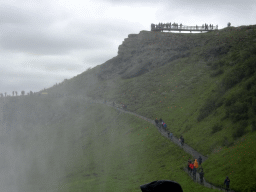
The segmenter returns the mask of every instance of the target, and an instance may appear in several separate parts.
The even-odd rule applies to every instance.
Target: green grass
[[[183,170],[188,159],[192,157],[160,134],[157,130],[154,125],[138,117],[127,114],[119,113],[113,108],[98,104],[89,104],[78,100],[60,99],[59,103],[52,99],[52,105],[48,106],[48,110],[57,109],[61,112],[67,105],[70,106],[66,111],[67,115],[59,121],[46,125],[39,124],[30,129],[30,134],[26,136],[21,132],[16,139],[16,147],[14,150],[25,152],[27,156],[20,156],[19,159],[27,168],[23,175],[24,181],[20,189],[30,192],[39,191],[59,191],[64,192],[70,191],[74,192],[79,191],[135,191],[140,192],[139,186],[157,180],[165,179],[179,182],[184,191],[217,191],[206,188],[194,182]],[[24,105],[19,108],[26,107],[26,113],[24,110],[24,115],[33,112],[33,105],[27,106],[24,97]],[[37,100],[41,105],[45,102],[46,105],[51,99],[41,99],[41,101]],[[16,117],[19,110],[10,112]],[[76,106],[72,109],[71,105]],[[29,162],[29,165],[24,162]]]
[[[206,180],[218,186],[222,185],[226,176],[231,178],[231,188],[237,191],[249,191],[255,189],[254,158],[253,143],[242,146],[238,141],[251,141],[255,136],[256,94],[255,71],[256,39],[255,29],[250,32],[248,27],[236,28],[231,27],[215,32],[200,34],[175,34],[173,39],[200,43],[202,39],[206,41],[201,45],[190,50],[190,56],[172,61],[156,69],[135,78],[125,79],[118,78],[104,81],[97,80],[97,74],[100,70],[100,66],[85,72],[55,87],[48,89],[49,95],[58,94],[67,94],[75,96],[86,96],[93,100],[98,100],[126,104],[129,110],[152,119],[161,118],[167,123],[168,129],[177,137],[183,135],[186,143],[204,155],[208,155],[208,160],[203,164]],[[24,98],[19,103],[28,103],[20,107],[19,111],[25,111],[22,122],[24,126],[31,123],[28,127],[34,135],[34,124],[40,131],[41,138],[37,134],[29,140],[38,151],[32,152],[33,156],[39,155],[43,149],[40,145],[53,150],[49,152],[45,151],[48,160],[46,164],[53,162],[61,162],[53,165],[59,172],[58,181],[54,186],[62,186],[61,191],[140,191],[139,186],[152,181],[163,179],[173,180],[181,184],[184,191],[215,191],[203,187],[193,182],[182,169],[186,162],[191,157],[159,134],[154,126],[147,122],[134,116],[126,114],[119,114],[113,109],[102,105],[88,104],[86,99],[64,99],[44,98],[39,101],[36,97]],[[41,178],[47,180],[43,175],[38,174],[35,161],[27,176],[32,181]],[[4,118],[13,124],[15,107],[7,106]],[[61,111],[62,115],[60,119],[56,117],[45,126],[45,122]],[[244,151],[244,155],[238,163],[238,155]],[[24,139],[23,149],[30,145]],[[10,104],[17,106],[14,102],[10,99]],[[36,117],[42,121],[35,122]],[[150,55],[156,52],[151,50]],[[250,153],[245,156],[245,151]],[[47,166],[48,171],[52,166]]]
[[[256,151],[255,152],[256,145],[255,141],[256,133],[252,134],[248,134],[244,136],[240,139],[235,142],[233,146],[229,147],[222,147],[217,150],[216,153],[212,154],[207,161],[202,164],[203,167],[205,167],[205,171],[207,171],[207,174],[205,174],[205,179],[217,186],[223,186],[224,181],[227,175],[231,179],[230,187],[236,191],[254,191],[251,189],[255,189],[256,185],[255,179],[256,177],[256,169],[255,165]]]
[[[69,173],[70,177],[63,180],[66,188],[59,191],[128,191],[140,191],[140,185],[156,180],[166,179],[175,181],[181,184],[184,191],[213,191],[193,182],[187,174],[182,169],[187,159],[191,157],[161,135],[153,125],[146,121],[134,116],[126,114],[121,114],[116,120],[105,134],[101,136],[96,136],[107,127],[103,124],[96,128],[93,134],[87,137],[94,138],[92,144],[87,148],[83,157],[76,163],[76,167]],[[108,107],[100,106],[102,112],[106,117],[106,111],[112,111],[112,116],[118,115]],[[88,139],[90,138],[84,138],[85,142]],[[99,115],[102,113],[97,113]]]

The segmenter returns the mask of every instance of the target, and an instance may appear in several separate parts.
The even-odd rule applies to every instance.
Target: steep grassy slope
[[[204,46],[192,50],[189,57],[181,58],[168,63],[161,67],[138,77],[124,80],[119,78],[115,83],[106,81],[102,82],[100,80],[88,94],[91,98],[95,98],[101,95],[101,98],[119,103],[125,103],[130,110],[151,118],[162,117],[167,123],[176,136],[184,134],[187,142],[205,154],[209,154],[217,146],[226,143],[231,144],[235,139],[252,130],[251,126],[255,124],[253,120],[255,116],[255,88],[254,84],[255,74],[255,31],[250,31],[246,28],[233,28],[220,31],[218,36],[212,33],[206,34],[199,34],[204,38],[208,38],[208,43]],[[231,133],[222,137],[218,136],[225,127]],[[192,137],[187,137],[192,133],[197,133]],[[240,126],[244,126],[242,131]]]
[[[53,110],[62,117],[47,125],[39,123],[28,131],[25,124],[17,130],[15,128],[10,135],[16,139],[8,143],[16,153],[20,163],[10,161],[19,171],[18,176],[11,178],[20,182],[16,182],[19,191],[33,192],[42,191],[70,191],[74,192],[79,191],[135,191],[140,192],[140,185],[156,180],[164,179],[173,180],[180,183],[184,191],[216,191],[204,187],[193,182],[189,176],[183,171],[184,163],[190,156],[163,137],[160,134],[152,124],[135,116],[119,113],[115,110],[107,106],[96,104],[89,104],[80,100],[71,99],[35,98],[31,102],[31,98],[20,98],[18,104],[4,114],[11,114],[15,117],[23,109],[23,116],[19,121],[28,116],[36,110],[35,106],[39,104],[42,106],[48,106],[49,113]],[[45,112],[43,109],[38,115],[46,116]],[[5,102],[5,108],[9,107],[11,102]],[[6,138],[2,135],[1,141],[6,142]],[[11,123],[7,126],[13,126],[16,124]],[[11,165],[6,164],[7,167]],[[31,121],[26,119],[27,122]]]
[[[4,125],[13,128],[22,122],[16,145],[23,141],[19,147],[25,151],[29,145],[26,140],[35,145],[27,153],[34,157],[31,161],[33,166],[23,170],[26,174],[25,181],[30,181],[29,185],[32,192],[33,185],[43,179],[47,182],[48,180],[58,181],[55,186],[62,186],[58,191],[139,191],[139,185],[155,180],[168,179],[179,182],[185,191],[212,191],[192,182],[182,169],[190,156],[178,149],[159,134],[153,126],[148,123],[129,115],[119,114],[111,108],[101,105],[88,104],[87,100],[107,100],[108,102],[125,103],[129,110],[152,119],[161,118],[168,124],[168,130],[178,137],[183,134],[185,142],[203,154],[208,156],[208,160],[203,164],[207,181],[221,186],[226,176],[231,177],[231,188],[237,191],[251,191],[256,188],[253,160],[255,159],[255,143],[245,143],[255,140],[256,90],[255,81],[256,41],[255,25],[237,28],[228,28],[203,34],[173,34],[145,32],[140,34],[141,47],[137,47],[129,41],[126,51],[123,45],[121,52],[132,52],[126,56],[111,60],[102,65],[81,74],[59,85],[48,89],[49,96],[41,100],[36,97],[26,97],[17,105],[22,107],[18,110],[10,105],[14,105],[14,101],[9,101],[9,105],[4,109],[6,113],[3,118],[8,123]],[[143,57],[152,57],[152,63],[142,69],[138,65]],[[41,162],[36,160],[37,155],[43,159],[42,150],[47,158]],[[75,96],[72,98],[51,98],[60,95]],[[58,174],[54,177],[54,167],[58,170]],[[48,169],[52,177],[46,178]],[[112,70],[118,68],[119,62],[123,69]],[[26,133],[27,129],[31,132],[31,137]],[[13,115],[14,110],[18,111],[17,116]],[[26,162],[25,158],[21,155],[22,162]],[[240,145],[241,140],[247,146]],[[46,167],[45,171],[39,171]],[[186,42],[189,46],[185,48]],[[167,59],[169,52],[171,56]],[[40,130],[38,134],[35,130]]]
[[[255,150],[256,146],[255,140],[256,136],[256,132],[252,134],[248,134],[237,140],[232,147],[226,147],[217,149],[214,153],[210,155],[208,159],[203,165],[208,174],[204,177],[216,186],[223,187],[223,180],[227,175],[231,180],[231,184],[233,189],[237,191],[255,191],[256,181],[255,183],[256,173],[256,168],[255,164],[256,152]]]
[[[227,28],[219,31],[202,34],[156,34],[152,33],[153,43],[149,33],[147,36],[149,43],[145,44],[144,50],[147,50],[147,55],[154,55],[154,62],[159,63],[158,67],[152,68],[144,72],[139,75],[135,73],[136,78],[123,79],[120,77],[103,81],[99,80],[95,81],[95,85],[87,93],[88,97],[119,103],[125,103],[129,110],[153,119],[162,117],[168,125],[168,130],[174,133],[175,136],[183,135],[186,143],[205,155],[213,157],[211,154],[223,147],[232,147],[241,137],[254,135],[255,128],[256,102],[255,69],[256,53],[256,35],[255,26],[245,26],[237,28]],[[186,50],[182,49],[177,45],[176,50],[188,54],[182,57],[178,57],[174,60],[163,60],[163,55],[161,52],[161,44],[163,51],[165,49],[172,35],[171,44],[186,40],[195,45]],[[231,179],[235,178],[236,186],[235,190],[241,190],[244,185],[243,180],[236,179],[241,175],[238,173],[245,169],[244,166],[253,166],[244,164],[238,167],[230,166],[232,171],[235,167],[238,171],[231,175]],[[210,166],[213,171],[208,178],[214,181],[216,185],[220,185],[218,178],[224,177],[226,173],[219,169],[217,163]],[[85,78],[86,72],[78,77],[80,79]],[[251,182],[250,188],[255,187],[255,183]],[[206,169],[210,170],[209,164],[206,164]],[[96,75],[101,71],[98,66]],[[158,44],[156,49],[151,45]],[[229,174],[230,169],[226,169]],[[211,159],[207,160],[212,163]]]

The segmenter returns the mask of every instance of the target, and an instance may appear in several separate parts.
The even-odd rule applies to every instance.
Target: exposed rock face
[[[135,77],[148,72],[160,66],[164,65],[169,62],[173,61],[179,58],[186,57],[190,55],[190,50],[196,47],[205,45],[209,41],[206,39],[201,37],[201,34],[187,34],[167,33],[144,31],[142,31],[138,34],[130,34],[123,42],[118,49],[118,55],[115,57],[102,64],[98,73],[98,76],[101,80],[114,78],[120,76],[123,78],[130,78]]]
[[[183,192],[182,188],[181,188],[180,184],[177,183],[172,181],[166,180],[158,180],[160,181],[156,181],[140,186],[142,192]]]

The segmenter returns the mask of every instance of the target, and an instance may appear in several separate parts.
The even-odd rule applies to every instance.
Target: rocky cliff
[[[202,47],[208,43],[209,39],[205,38],[205,34],[198,34],[193,33],[189,34],[175,33],[149,32],[151,31],[142,31],[138,34],[130,34],[123,42],[118,48],[118,55],[101,65],[98,74],[99,79],[103,80],[106,79],[111,79],[120,76],[123,78],[130,78],[135,77],[148,72],[153,69],[175,60],[179,58],[186,57],[190,55],[192,49],[199,46]],[[211,32],[213,36],[217,36],[217,31]]]

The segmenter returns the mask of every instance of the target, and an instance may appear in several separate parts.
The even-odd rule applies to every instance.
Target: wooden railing
[[[218,30],[218,25],[215,26],[211,25],[194,26],[190,26],[174,24],[163,24],[159,25],[151,24],[151,31],[158,31],[167,30],[172,31],[170,30],[183,31],[203,31]]]

